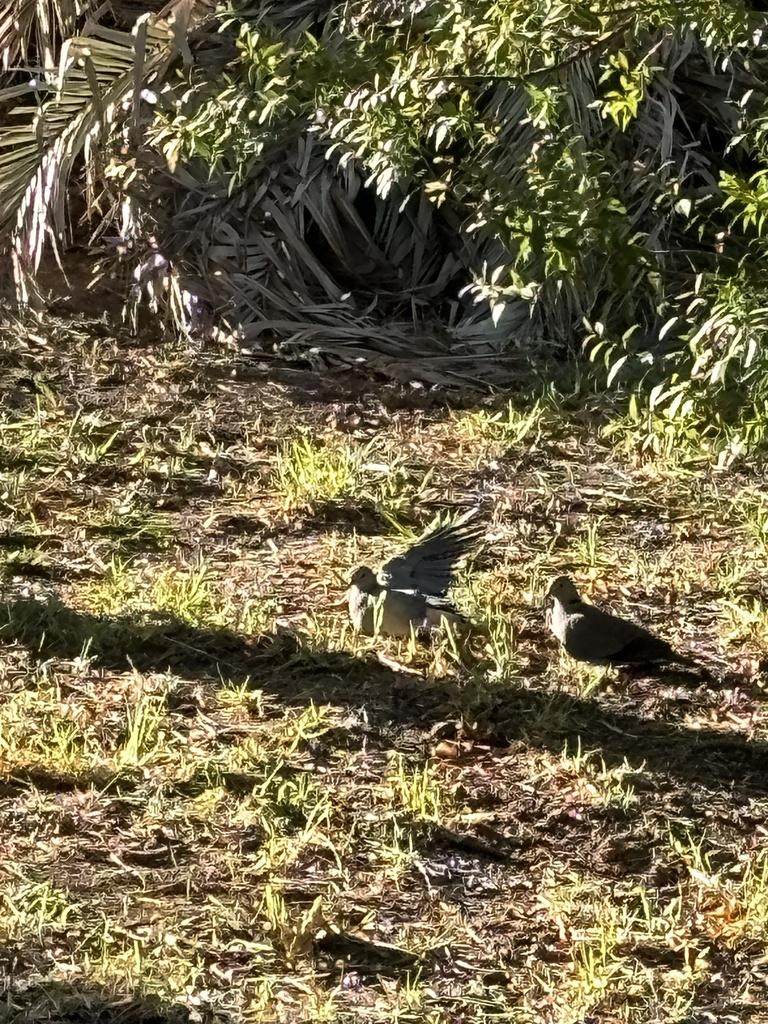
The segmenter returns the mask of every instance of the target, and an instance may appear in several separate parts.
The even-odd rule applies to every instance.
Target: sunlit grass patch
[[[242,713],[246,715],[252,713],[257,718],[261,718],[264,714],[264,696],[263,691],[256,689],[248,679],[240,683],[234,683],[225,679],[216,694],[222,706],[236,713]]]
[[[326,505],[352,499],[371,507],[396,530],[406,530],[414,502],[427,485],[431,474],[431,469],[414,470],[401,450],[393,443],[382,445],[375,442],[363,444],[333,435],[322,439],[303,433],[279,444],[272,484],[286,511],[316,509]]]
[[[161,569],[152,582],[149,598],[153,608],[170,613],[179,619],[198,625],[215,623],[220,619],[221,610],[215,595],[216,580],[207,565],[202,561],[190,566],[173,566]]]
[[[688,878],[684,890],[683,904],[686,915],[686,930],[692,941],[700,944],[714,939],[728,948],[737,948],[745,942],[758,942],[768,948],[768,850],[757,848],[739,852],[718,850],[700,837],[694,837],[690,833],[684,836],[669,835],[668,840],[672,855],[681,858],[688,868]]]
[[[229,463],[227,448],[216,440],[206,428],[203,409],[187,409],[179,417],[161,425],[145,424],[132,438],[129,464],[136,479],[150,481],[155,486],[171,488],[191,485],[203,488],[208,486],[221,491],[237,488],[237,481],[230,480],[227,470]]]
[[[227,629],[254,636],[271,630],[278,602],[274,599],[231,589],[202,557],[189,564],[155,562],[147,563],[114,555],[110,560],[103,575],[84,584],[79,591],[79,605],[97,616],[116,618],[126,617],[138,624],[148,618],[158,622],[167,619],[200,628]],[[105,620],[102,631],[108,632],[109,623]]]
[[[756,546],[764,557],[768,554],[768,499],[757,490],[746,490],[740,493],[733,505],[733,510],[742,524],[747,537]]]
[[[22,690],[6,698],[0,706],[0,751],[4,768],[33,767],[55,772],[72,773],[102,767],[107,754],[90,724],[84,707],[65,701],[57,684],[40,677],[36,690]]]
[[[498,455],[517,446],[536,445],[547,428],[556,426],[560,418],[558,412],[559,398],[553,391],[532,400],[509,400],[505,408],[492,411],[480,409],[463,413],[455,417],[455,429],[458,436],[471,445],[481,450],[488,447]]]
[[[712,569],[712,582],[717,591],[726,599],[734,600],[741,594],[753,586],[759,572],[759,568],[755,559],[751,557],[749,552],[742,549],[727,552],[717,559]]]
[[[135,702],[131,701],[126,707],[126,721],[125,732],[115,758],[117,767],[141,767],[158,756],[161,751],[165,749],[169,738],[162,729],[167,713],[165,698],[162,694],[141,694]]]
[[[168,548],[173,542],[176,532],[176,523],[171,515],[155,510],[143,503],[134,494],[120,495],[121,500],[104,508],[92,509],[88,517],[86,529],[89,536],[96,538],[104,538],[112,542],[113,558],[118,551],[125,549],[133,551],[162,550]]]
[[[602,530],[605,518],[601,516],[593,520],[587,521],[582,532],[574,538],[573,549],[577,561],[587,568],[595,568],[604,561],[603,550],[605,542]]]
[[[278,451],[275,472],[275,483],[284,500],[287,509],[309,506],[335,500],[350,493],[358,482],[362,472],[363,456],[361,450],[344,441],[319,445],[306,434],[282,443]]]
[[[143,588],[143,578],[141,573],[134,569],[130,561],[122,558],[118,555],[112,555],[102,576],[85,584],[80,591],[80,601],[83,607],[99,615],[112,616],[124,614],[140,605]]]
[[[40,474],[51,475],[61,464],[66,463],[73,467],[89,466],[114,461],[118,453],[123,432],[122,423],[106,420],[97,412],[85,412],[78,408],[71,410],[53,392],[47,391],[44,399],[38,399],[34,413],[17,418],[15,414],[6,411],[0,418],[0,451],[6,463],[21,468],[25,466]]]
[[[235,687],[229,684],[217,693],[217,700],[223,710],[236,712],[235,717],[237,721],[246,721],[243,712],[247,712],[249,727],[241,742],[231,748],[228,753],[229,768],[246,769],[251,759],[257,764],[269,753],[282,758],[289,764],[294,754],[301,760],[304,750],[337,724],[339,711],[328,706],[319,706],[310,701],[308,705],[294,708],[276,708],[273,701],[268,701],[262,691],[256,690],[250,683]]]
[[[140,768],[154,762],[169,766],[183,759],[185,743],[170,735],[164,689],[147,689],[140,676],[134,677],[132,686],[124,687],[120,701],[116,692],[103,704],[91,697],[86,701],[84,689],[78,701],[68,697],[62,689],[65,679],[55,677],[50,680],[41,675],[36,688],[21,690],[5,698],[0,705],[0,753],[4,770],[29,769],[38,772],[105,779],[126,769]]]
[[[19,537],[17,544],[9,545],[0,551],[0,563],[8,573],[20,576],[32,577],[49,575],[52,568],[55,563],[51,553],[46,548],[43,541],[36,544],[34,534],[27,537]]]
[[[523,665],[517,635],[524,618],[532,608],[540,604],[541,596],[536,590],[537,571],[535,560],[528,568],[526,587],[520,587],[520,567],[508,557],[489,568],[479,569],[471,557],[468,561],[466,568],[459,572],[452,592],[456,606],[466,615],[472,624],[468,648],[483,659],[486,681],[495,683],[519,677]]]
[[[344,818],[333,791],[323,781],[300,769],[291,766],[287,760],[264,747],[245,741],[229,769],[245,773],[250,791],[237,797],[236,805],[230,812],[232,823],[252,836],[259,836],[254,848],[255,866],[278,877],[317,857],[339,866],[350,841],[339,827]],[[199,813],[202,796],[197,796],[195,806]]]
[[[709,965],[703,950],[688,950],[670,941],[681,925],[680,906],[674,901],[659,905],[644,885],[627,884],[616,886],[570,872],[560,873],[553,869],[545,873],[542,890],[542,900],[568,949],[570,961],[564,971],[542,965],[536,981],[548,993],[556,1011],[555,1020],[564,1024],[575,1013],[584,1015],[597,1006],[610,1007],[615,1020],[627,1021],[663,1019],[672,1022],[681,1022],[686,1019],[699,985],[707,976]]]
[[[636,804],[637,800],[633,779],[644,779],[646,774],[644,768],[630,765],[626,760],[619,766],[608,767],[599,750],[582,750],[580,739],[573,750],[566,744],[559,758],[547,761],[547,769],[555,777],[560,795],[577,803],[626,809]]]
[[[451,802],[444,783],[436,766],[426,761],[421,767],[410,768],[401,755],[397,755],[390,761],[387,779],[393,808],[402,810],[420,819],[438,821],[447,810]]]
[[[50,931],[64,929],[79,917],[80,907],[65,892],[50,880],[35,881],[17,878],[7,878],[0,885],[0,940],[7,942],[21,942],[32,939],[40,940]]]
[[[720,635],[727,647],[748,643],[762,650],[768,645],[768,607],[761,598],[744,596],[736,601],[721,600],[720,605],[724,612],[720,625]]]
[[[663,411],[651,411],[632,405],[627,415],[613,417],[603,430],[603,435],[625,453],[641,457],[646,460],[657,462],[662,469],[676,470],[691,462],[705,460],[709,445],[702,441],[700,420],[694,415],[672,415]]]
[[[507,614],[498,613],[490,618],[489,635],[485,650],[490,656],[491,664],[488,676],[489,680],[506,680],[520,673],[522,667],[517,648],[515,626]]]
[[[697,465],[709,465],[718,472],[727,470],[763,450],[768,432],[768,419],[765,402],[761,401],[742,407],[739,415],[723,416],[722,411],[710,405],[705,392],[687,391],[687,384],[682,381],[669,388],[657,384],[647,400],[637,393],[630,396],[627,410],[612,416],[603,429],[603,435],[623,451],[656,465],[660,473],[671,475]]]
[[[615,671],[610,667],[595,665],[579,661],[571,657],[564,649],[560,648],[557,652],[557,659],[555,678],[561,680],[565,688],[577,694],[584,699],[598,692],[613,678]]]

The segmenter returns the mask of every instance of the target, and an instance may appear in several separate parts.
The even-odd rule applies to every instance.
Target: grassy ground
[[[645,438],[616,425],[608,438],[589,397],[450,409],[424,390],[243,360],[152,349],[63,325],[35,333],[6,328],[2,339],[0,697],[0,1018],[20,1021],[545,1022],[764,1022],[768,973],[768,755],[763,667],[768,621],[764,578],[768,556],[768,503],[762,471],[737,463],[720,474],[652,429]],[[394,552],[444,508],[478,507],[488,532],[474,569],[460,583],[461,604],[489,629],[466,650],[355,638],[341,603],[349,570]],[[581,667],[562,655],[545,632],[539,605],[548,578],[571,571],[590,598],[647,623],[684,649],[711,659],[717,679],[706,685],[686,672],[659,678]],[[650,457],[649,440],[666,447],[665,457]]]

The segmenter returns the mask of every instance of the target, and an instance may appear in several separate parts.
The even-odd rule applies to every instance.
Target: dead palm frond
[[[128,143],[140,117],[142,96],[148,84],[157,87],[167,67],[184,46],[193,6],[186,0],[173,0],[159,16],[141,15],[130,33],[104,27],[90,19],[83,34],[64,39],[54,76],[51,66],[26,86],[0,92],[0,102],[34,92],[39,104],[21,103],[8,111],[6,128],[0,130],[0,230],[10,230],[16,280],[22,297],[26,296],[27,274],[37,270],[46,242],[54,248],[66,238],[67,188],[77,160],[84,161],[88,207],[94,207],[94,184],[103,178],[118,131],[123,132],[121,141]],[[69,11],[69,22],[60,17],[59,26],[65,30],[77,12]],[[51,39],[39,41],[48,56]]]

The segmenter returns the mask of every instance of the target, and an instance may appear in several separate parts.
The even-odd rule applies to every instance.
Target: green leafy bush
[[[318,13],[317,4],[255,4],[210,15],[183,64],[169,62],[143,140],[168,168],[149,167],[139,189],[131,174],[133,216],[145,232],[154,225],[163,253],[196,276],[202,294],[226,313],[246,340],[262,338],[266,322],[279,343],[366,358],[461,357],[474,379],[487,380],[515,355],[540,359],[583,349],[598,386],[631,391],[638,421],[650,412],[716,432],[762,415],[765,376],[763,250],[768,193],[765,16],[731,0],[677,4],[651,0],[630,6],[584,1],[530,6],[517,0],[441,0],[380,3],[358,0]],[[216,33],[232,48],[225,58],[207,52]]]

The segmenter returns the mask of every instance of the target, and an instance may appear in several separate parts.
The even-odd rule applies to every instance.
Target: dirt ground
[[[762,464],[745,458],[718,472],[706,450],[657,454],[589,392],[481,397],[379,380],[367,370],[321,370],[226,353],[144,345],[75,319],[34,329],[7,323],[0,333],[0,645],[0,1019],[12,1022],[513,1022],[549,1024],[768,1022],[768,756],[766,716],[768,501]],[[473,508],[487,528],[483,544],[458,582],[456,602],[482,626],[466,647],[356,637],[348,623],[343,596],[350,570],[397,553],[437,515]],[[541,602],[550,578],[570,572],[590,600],[644,623],[707,665],[712,673],[603,670],[571,662],[545,630]]]

